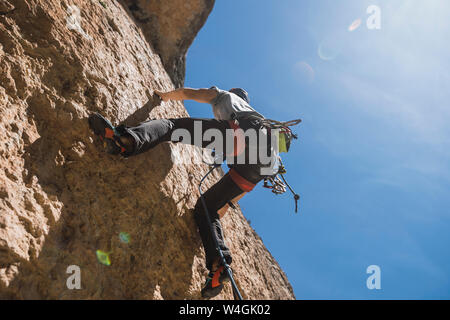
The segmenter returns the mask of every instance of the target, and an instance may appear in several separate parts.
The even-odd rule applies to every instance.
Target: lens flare
[[[111,265],[111,262],[109,256],[110,253],[107,253],[100,250],[97,250],[96,253],[97,258],[99,262],[100,263],[107,266]]]
[[[296,63],[294,67],[295,71],[295,77],[301,81],[301,82],[305,82],[309,83],[313,82],[313,81],[315,77],[315,72],[313,68],[306,62],[305,61],[301,61]]]
[[[359,18],[357,19],[348,27],[348,31],[350,32],[354,31],[359,28],[362,22],[363,21]]]
[[[341,40],[339,37],[334,38],[330,37],[321,42],[319,45],[318,50],[318,54],[321,59],[327,61],[334,60],[339,54],[342,48],[342,43],[338,42]]]
[[[119,237],[120,241],[123,243],[128,244],[130,241],[130,235],[128,233],[124,232],[120,232]]]

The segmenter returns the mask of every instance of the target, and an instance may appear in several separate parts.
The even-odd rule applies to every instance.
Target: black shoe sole
[[[204,298],[208,298],[206,299],[212,298],[218,295],[219,295],[223,288],[223,284],[220,285],[214,288],[209,288],[207,289],[205,288],[201,290],[201,296]]]
[[[99,136],[105,151],[110,154],[116,155],[121,153],[121,147],[119,147],[113,139],[105,137],[106,131],[107,128],[115,132],[114,126],[106,119],[98,113],[94,113],[89,116],[88,121],[90,129],[94,132],[95,135]]]
[[[115,129],[111,122],[98,113],[94,113],[90,115],[89,116],[88,120],[90,129],[94,132],[94,134],[98,135],[104,138],[105,134],[105,129],[108,128],[114,131]]]

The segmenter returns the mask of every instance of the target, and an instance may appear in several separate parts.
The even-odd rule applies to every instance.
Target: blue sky
[[[316,0],[312,1],[276,0],[216,0],[215,8],[188,52],[186,87],[207,87],[215,85],[221,88],[242,87],[249,92],[252,106],[270,118],[285,120],[301,117],[304,121],[297,129],[300,138],[283,159],[288,170],[288,179],[302,197],[300,212],[296,216],[291,195],[276,196],[260,186],[240,201],[243,212],[288,276],[298,299],[450,299],[450,216],[449,212],[450,202],[450,77],[449,73],[450,55],[450,2],[442,0],[352,1]],[[381,269],[381,290],[368,290],[366,286],[366,267],[377,264]],[[371,4],[381,8],[381,30],[369,30],[366,23],[370,15],[366,11]],[[213,117],[209,106],[187,101],[186,106],[191,116]],[[361,25],[355,30],[349,32],[349,25],[361,18]]]

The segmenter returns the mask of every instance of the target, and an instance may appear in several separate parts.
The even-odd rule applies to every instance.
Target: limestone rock
[[[160,56],[167,72],[177,87],[182,86],[184,81],[186,52],[193,41],[197,33],[204,24],[214,5],[214,0],[193,0],[189,1],[181,0],[155,0],[151,1],[147,0],[125,0],[126,5],[135,18],[137,22],[142,28],[146,37]]]
[[[208,168],[204,165],[182,164],[176,159],[200,157],[199,151],[192,147],[165,143],[147,153],[126,160],[103,153],[87,127],[88,113],[99,112],[116,123],[136,124],[149,118],[188,116],[182,103],[161,103],[153,94],[154,89],[168,90],[174,88],[173,82],[182,83],[183,73],[175,70],[184,59],[186,50],[211,9],[212,1],[191,1],[186,7],[183,1],[137,1],[139,12],[129,10],[130,1],[35,0],[0,1],[0,7],[12,9],[0,17],[0,144],[0,299],[197,299],[205,275],[204,254],[191,211],[198,197],[197,185]],[[230,210],[224,221],[225,236],[233,253],[233,270],[244,297],[251,299],[294,299],[293,291],[285,275],[239,210]],[[138,13],[144,16],[149,12],[159,21],[159,52],[151,47],[143,30],[147,25],[137,25],[135,19]],[[81,289],[67,289],[67,268],[72,265],[79,266],[81,271]],[[109,253],[111,265],[99,264],[96,255],[97,249]],[[170,8],[183,8],[184,15],[165,15],[166,5]],[[232,299],[232,289],[228,286],[218,298]],[[121,232],[129,233],[130,240],[127,244],[118,237]],[[222,174],[218,172],[206,182],[210,187]]]

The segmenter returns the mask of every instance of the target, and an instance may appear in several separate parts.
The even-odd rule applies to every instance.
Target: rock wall
[[[124,2],[143,31],[146,38],[153,46],[155,52],[159,54],[165,68],[177,88],[183,84],[185,73],[186,54],[197,33],[204,24],[214,5],[214,0],[173,0],[169,1],[165,0],[124,0]]]
[[[115,123],[124,122],[131,125],[150,118],[188,116],[181,102],[161,103],[153,94],[154,89],[168,90],[183,82],[185,52],[212,8],[212,1],[191,1],[186,6],[184,1],[46,0],[0,0],[0,265],[0,299],[197,299],[205,274],[203,250],[191,211],[198,197],[197,185],[208,168],[204,165],[183,164],[180,158],[200,158],[200,152],[193,147],[166,143],[145,154],[126,159],[102,153],[88,128],[87,117],[90,112],[100,112]],[[294,299],[293,291],[285,275],[240,211],[230,209],[223,222],[226,238],[233,253],[233,267],[237,283],[246,299]],[[79,266],[81,271],[81,289],[67,289],[67,268],[72,265]],[[97,249],[109,253],[110,265],[99,264],[96,255]],[[137,21],[135,17],[147,17],[157,20],[159,28]],[[232,293],[229,284],[218,299],[232,299]],[[171,15],[165,8],[182,8],[184,13]],[[206,187],[212,185],[222,174],[218,172],[207,181]],[[127,244],[119,238],[121,231],[130,234],[130,240]]]

